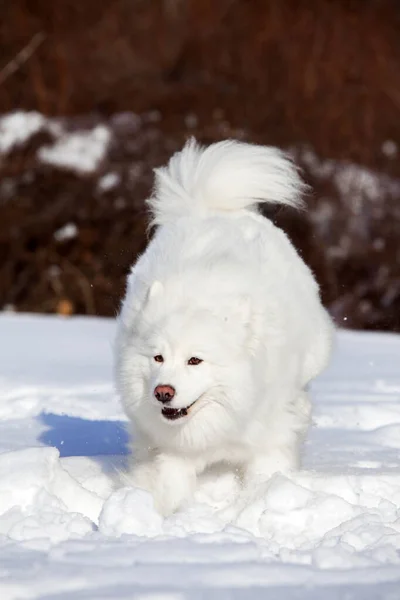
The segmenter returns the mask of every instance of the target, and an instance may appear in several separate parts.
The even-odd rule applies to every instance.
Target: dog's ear
[[[163,285],[160,281],[157,280],[152,283],[148,289],[144,299],[143,306],[144,309],[149,303],[149,302],[162,296],[164,290],[164,286]]]
[[[131,327],[135,319],[143,304],[144,293],[144,284],[134,272],[131,272],[127,281],[127,288],[125,298],[121,308],[121,311],[119,316],[121,324],[126,328]]]
[[[159,281],[155,281],[147,290],[147,283],[140,279],[139,277],[131,275],[128,280],[127,294],[120,313],[120,322],[127,330],[133,326],[138,315],[146,306],[150,300],[162,295],[164,288],[163,284]]]
[[[153,283],[150,287],[148,293],[147,292],[146,302],[149,300],[161,295],[164,289],[163,284],[159,281],[155,280]]]

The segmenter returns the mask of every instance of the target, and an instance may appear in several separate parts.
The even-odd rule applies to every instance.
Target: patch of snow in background
[[[398,148],[396,143],[392,140],[386,140],[382,145],[382,152],[386,157],[390,158],[394,158],[397,156],[398,152]]]
[[[291,154],[309,169],[311,174],[319,180],[332,180],[341,197],[346,200],[358,206],[361,198],[376,202],[382,198],[385,193],[391,194],[394,198],[400,198],[400,181],[383,174],[378,173],[355,164],[341,161],[326,159],[320,159],[311,148],[302,148],[300,149],[291,149]]]
[[[98,125],[90,129],[68,132],[62,120],[46,117],[37,112],[16,111],[0,117],[0,154],[5,154],[14,148],[26,143],[32,136],[41,131],[45,131],[51,135],[54,140],[53,144],[41,147],[36,155],[41,162],[82,174],[92,173],[98,168],[107,153],[112,135],[110,128],[104,125]],[[361,210],[360,199],[376,201],[388,193],[395,198],[400,198],[400,182],[384,174],[380,174],[361,166],[343,161],[320,159],[310,147],[298,147],[290,149],[290,153],[310,170],[313,176],[321,180],[332,180],[340,196],[345,200],[351,202],[356,212]],[[141,117],[133,113],[119,113],[111,118],[111,125],[117,130],[134,134],[140,126]],[[120,176],[116,173],[108,173],[100,179],[98,186],[99,192],[107,192],[120,183]],[[399,149],[393,140],[386,140],[382,145],[382,153],[389,158],[396,158]],[[160,117],[159,111],[153,111],[142,117],[147,121],[156,122]],[[187,127],[192,128],[196,126],[196,115],[189,113],[185,116]]]
[[[46,129],[48,121],[44,116],[37,112],[33,112],[15,111],[0,118],[0,153],[5,154],[9,152],[13,149],[25,143],[34,135],[40,131]]]
[[[104,193],[109,191],[116,187],[120,182],[121,179],[119,174],[117,173],[108,173],[99,179],[98,183],[98,187],[99,191]]]
[[[71,133],[66,133],[61,137],[52,145],[45,146],[39,149],[38,156],[42,162],[69,169],[81,173],[87,174],[95,171],[98,167],[105,156],[111,140],[111,133],[108,127],[100,125],[91,130]]]
[[[111,124],[113,129],[115,128],[117,131],[126,134],[133,134],[139,131],[142,123],[142,116],[136,114],[130,111],[126,111],[122,112],[118,112],[111,116]]]
[[[16,111],[0,117],[0,154],[5,154],[29,141],[33,136],[41,131],[45,131],[51,135],[54,141],[53,143],[39,148],[37,155],[41,162],[50,164],[84,174],[94,172],[98,167],[105,156],[111,140],[111,132],[109,128],[103,125],[99,125],[91,129],[71,133],[65,130],[60,120],[46,117],[37,112]]]
[[[55,232],[54,234],[54,238],[58,241],[66,241],[72,239],[76,237],[78,233],[78,230],[77,226],[73,223],[67,223],[62,227]]]

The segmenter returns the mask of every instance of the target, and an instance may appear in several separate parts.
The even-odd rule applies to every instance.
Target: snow
[[[73,170],[80,173],[91,173],[96,170],[105,156],[111,140],[111,133],[108,127],[100,125],[89,131],[82,131],[66,134],[59,138],[53,145],[45,146],[39,149],[38,156],[42,162]]]
[[[360,202],[363,198],[372,202],[378,202],[385,192],[396,199],[400,199],[400,184],[398,180],[389,176],[350,162],[328,159],[324,160],[319,158],[311,148],[292,148],[290,151],[295,159],[301,161],[318,180],[331,180],[339,195],[344,201],[351,202],[355,211],[361,211]],[[381,149],[387,157],[393,157],[397,151],[397,147],[388,140]],[[330,205],[326,209],[335,210]],[[322,220],[327,215],[321,216]]]
[[[0,537],[0,587],[2,599],[116,599],[251,598],[289,600],[378,599],[399,600],[400,591],[400,337],[388,334],[339,332],[333,365],[312,385],[315,423],[305,447],[304,470],[291,476],[275,475],[267,485],[249,494],[241,493],[234,475],[220,467],[204,476],[194,500],[180,512],[164,520],[156,513],[151,496],[144,491],[126,487],[115,489],[116,474],[124,467],[127,451],[126,421],[112,386],[112,349],[115,323],[109,320],[4,314],[0,315]]]
[[[112,173],[108,173],[99,179],[98,186],[99,191],[105,193],[113,189],[120,183],[121,179],[118,173],[114,173],[110,172]]]
[[[67,223],[62,227],[56,231],[55,230],[54,236],[55,240],[60,242],[70,240],[74,238],[78,235],[78,229],[75,223]]]
[[[397,144],[392,140],[386,140],[382,145],[382,149],[381,147],[382,152],[386,157],[390,158],[394,158],[397,156],[398,150]]]
[[[45,117],[39,113],[34,111],[28,112],[20,111],[16,111],[0,117],[0,154],[5,154],[14,148],[20,146],[30,139],[33,135],[46,128],[47,121]]]
[[[109,127],[102,125],[79,131],[70,132],[65,129],[65,122],[59,119],[46,117],[38,112],[15,111],[0,117],[0,156],[5,155],[14,149],[28,142],[33,136],[41,131],[47,132],[53,140],[50,144],[40,147],[37,151],[36,155],[39,161],[82,174],[90,174],[98,168],[105,157],[110,145],[112,135]]]
[[[161,117],[159,111],[151,111],[141,117],[131,112],[117,113],[110,118],[109,124],[95,125],[81,122],[82,129],[69,131],[68,126],[72,121],[65,118],[51,118],[34,111],[17,111],[0,116],[0,157],[25,144],[36,134],[43,131],[50,135],[53,141],[37,149],[36,157],[39,162],[82,175],[92,174],[101,166],[110,148],[114,131],[123,136],[129,135],[134,136],[138,131],[142,122],[157,123]],[[400,185],[397,179],[350,162],[319,158],[312,148],[305,146],[289,147],[289,152],[319,180],[331,180],[340,198],[347,202],[351,202],[352,210],[358,213],[362,212],[362,199],[376,203],[387,193],[395,199],[400,199]],[[101,176],[98,182],[98,192],[107,193],[119,185],[121,178],[119,173],[110,172]],[[392,160],[398,156],[398,146],[393,140],[387,139],[382,144],[380,150],[387,159]],[[198,118],[196,114],[189,112],[183,117],[188,130],[196,129]],[[3,196],[12,198],[13,193],[13,183],[10,178],[2,182]],[[334,208],[328,204],[322,204],[318,217],[323,223]],[[221,134],[232,137],[232,132],[228,122],[221,121]],[[217,120],[223,119],[223,114],[218,108],[212,116]],[[242,138],[245,133],[237,128],[234,132],[234,137]],[[132,173],[135,179],[138,174]]]

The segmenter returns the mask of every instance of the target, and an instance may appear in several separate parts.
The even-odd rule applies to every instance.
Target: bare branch
[[[44,40],[46,36],[43,32],[38,32],[32,37],[30,41],[11,61],[6,64],[4,68],[0,70],[0,85],[2,84],[13,74],[25,63],[26,63],[33,54]]]

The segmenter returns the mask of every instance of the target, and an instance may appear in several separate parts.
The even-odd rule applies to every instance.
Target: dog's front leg
[[[129,476],[129,481],[131,485],[141,488],[149,492],[153,495],[155,506],[160,513],[164,516],[168,516],[174,512],[184,504],[192,495],[194,491],[196,483],[196,473],[195,466],[190,460],[166,453],[158,453],[154,455],[134,464]]]
[[[299,469],[298,458],[298,453],[295,447],[288,446],[276,447],[267,449],[263,452],[254,455],[250,461],[244,466],[243,473],[243,481],[245,489],[252,488],[258,485],[267,482],[276,472],[286,473]]]

